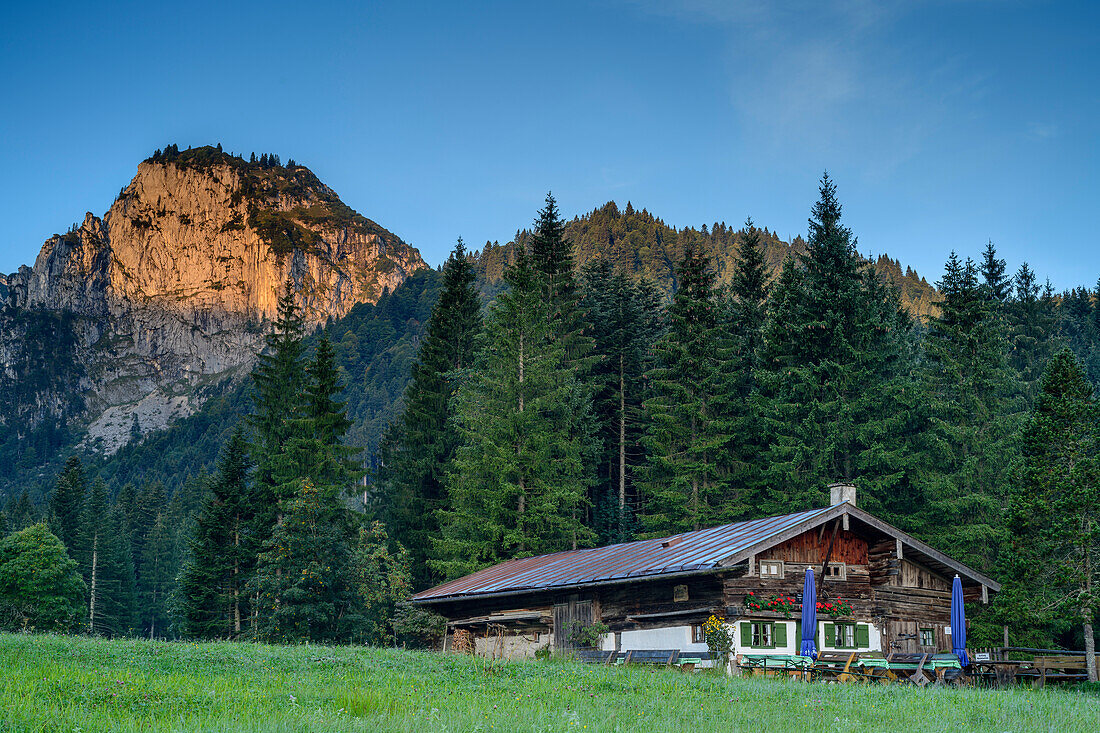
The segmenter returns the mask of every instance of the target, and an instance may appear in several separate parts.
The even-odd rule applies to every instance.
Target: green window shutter
[[[836,637],[836,631],[835,624],[831,623],[824,623],[825,631],[825,647],[835,647]]]
[[[795,640],[796,652],[798,651],[801,645],[801,622],[796,620],[795,623]]]
[[[855,642],[857,647],[861,648],[865,648],[869,647],[869,626],[866,624],[857,624],[855,630]]]
[[[787,643],[787,625],[784,621],[774,624],[774,629],[773,638],[776,647],[784,647]]]
[[[752,628],[750,622],[741,622],[741,646],[746,648],[751,647],[752,641]]]
[[[820,623],[815,628],[814,638],[815,646],[820,652],[821,646],[821,640]]]

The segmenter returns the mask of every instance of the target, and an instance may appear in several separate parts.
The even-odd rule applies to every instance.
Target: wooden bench
[[[572,652],[572,658],[577,661],[584,663],[598,664],[607,665],[612,663],[617,658],[617,652],[592,649],[577,649]]]
[[[812,671],[812,679],[823,681],[851,682],[857,679],[851,670],[853,664],[859,655],[855,652],[819,652]]]
[[[678,661],[680,654],[680,650],[631,650],[626,652],[624,657],[620,651],[621,659],[615,663],[619,664],[633,664],[663,666],[671,666]]]
[[[898,674],[898,678],[920,686],[926,686],[931,680],[927,673],[933,670],[924,668],[932,655],[927,653],[893,653],[887,659],[891,670]],[[916,665],[912,675],[905,676],[905,672],[910,665]]]
[[[1058,655],[1054,656],[1036,656],[1032,664],[1032,668],[1036,674],[1033,681],[1034,687],[1043,687],[1048,681],[1055,682],[1064,682],[1087,681],[1087,658],[1083,655]],[[1100,655],[1097,655],[1097,665],[1100,666]]]

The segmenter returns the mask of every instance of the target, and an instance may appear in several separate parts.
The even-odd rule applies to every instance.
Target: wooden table
[[[989,661],[972,661],[972,668],[975,673],[984,677],[991,677],[998,688],[1005,687],[1015,683],[1018,673],[1023,669],[1030,668],[1031,662],[1015,660],[993,660]]]

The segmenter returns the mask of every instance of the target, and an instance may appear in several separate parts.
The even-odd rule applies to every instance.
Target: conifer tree
[[[855,481],[865,489],[860,504],[883,513],[885,502],[903,495],[909,462],[908,441],[917,423],[912,411],[915,394],[908,381],[912,322],[901,308],[896,291],[879,282],[872,269],[858,254],[852,232],[841,224],[841,208],[834,185],[826,174],[821,181],[820,198],[813,209],[805,255],[786,265],[772,295],[761,355],[759,413],[763,418],[768,442],[760,473],[759,511],[763,514],[799,510],[821,505],[825,501],[824,487],[833,480]]]
[[[85,499],[82,511],[75,556],[88,591],[88,628],[91,633],[104,626],[101,620],[105,588],[103,570],[105,547],[109,542],[108,507],[106,487],[102,479],[95,479]]]
[[[140,559],[137,585],[139,622],[141,630],[151,639],[164,637],[168,631],[168,598],[174,587],[176,565],[173,539],[164,514],[159,514],[144,541]]]
[[[1053,349],[1053,336],[1056,324],[1053,299],[1049,292],[1045,293],[1038,283],[1036,275],[1025,261],[1015,277],[1015,293],[1007,309],[1011,346],[1008,359],[1017,373],[1020,384],[1020,393],[1031,403],[1037,395],[1043,371]]]
[[[377,511],[395,541],[409,548],[413,587],[420,589],[441,579],[427,565],[432,540],[439,532],[437,512],[445,508],[445,474],[460,440],[453,418],[453,402],[460,376],[473,367],[482,330],[481,304],[474,283],[474,266],[460,238],[443,268],[443,283],[438,302],[433,309],[404,398],[405,408],[385,446],[383,465],[378,472],[379,496]]]
[[[589,369],[594,365],[595,361],[591,354],[593,346],[591,337],[585,333],[583,315],[579,306],[579,294],[574,269],[574,260],[571,242],[565,237],[565,224],[561,219],[554,197],[548,192],[543,209],[539,210],[531,240],[530,260],[539,280],[550,325],[550,337],[562,341],[565,347],[567,365],[575,371],[578,379],[585,380]]]
[[[745,496],[746,509],[756,503],[751,497],[755,471],[764,445],[762,438],[765,432],[756,411],[757,403],[753,398],[757,390],[756,379],[759,371],[764,325],[766,318],[770,273],[765,258],[760,232],[749,217],[744,224],[734,275],[731,281],[727,306],[728,326],[731,338],[731,352],[725,368],[723,392],[727,395],[730,415],[729,439],[725,448],[725,467],[730,485]]]
[[[10,531],[17,532],[38,523],[38,515],[25,487],[18,497],[9,500],[5,513],[6,513]]]
[[[79,529],[81,511],[87,487],[87,481],[80,458],[72,455],[67,461],[64,469],[59,475],[49,502],[52,522],[51,531],[63,544],[70,554],[75,551],[77,534]]]
[[[565,237],[565,227],[552,194],[548,191],[543,208],[539,210],[531,240],[531,259],[533,267],[544,275],[542,284],[551,319],[561,318],[564,312],[572,307],[576,294],[576,283],[573,269],[574,265],[571,246]]]
[[[575,369],[568,361],[562,339],[554,338],[542,276],[522,250],[505,273],[509,289],[492,305],[487,328],[489,342],[480,364],[460,387],[456,405],[456,419],[464,444],[457,450],[448,479],[449,507],[440,511],[441,536],[434,542],[431,566],[445,577],[455,577],[503,560],[573,548],[587,544],[592,534],[582,521],[590,482],[588,470],[594,455],[590,389],[576,378]]]
[[[1024,436],[1024,467],[1019,488],[1014,494],[1010,516],[1016,551],[1029,572],[1013,579],[1026,585],[1032,598],[1026,609],[1041,619],[1044,612],[1056,614],[1082,628],[1090,681],[1097,682],[1093,622],[1100,610],[1097,591],[1100,586],[1100,415],[1093,388],[1076,358],[1066,348],[1053,357],[1043,376],[1040,393]]]
[[[731,495],[721,460],[729,435],[728,396],[723,389],[730,347],[726,325],[719,317],[719,305],[714,276],[708,257],[693,239],[689,239],[677,271],[677,287],[669,312],[669,330],[656,346],[656,366],[649,375],[655,394],[644,403],[650,426],[645,440],[649,462],[641,485],[642,503],[639,512],[643,529],[656,535],[699,529],[741,514],[736,497]]]
[[[183,629],[187,635],[203,638],[238,638],[246,631],[253,617],[251,603],[246,593],[246,586],[253,574],[261,539],[270,533],[269,529],[257,526],[257,516],[267,512],[257,504],[259,500],[251,475],[253,464],[243,432],[238,430],[233,433],[219,457],[217,472],[209,483],[209,492],[200,511],[190,543],[190,558],[181,571],[178,583],[176,604]]]
[[[258,604],[257,633],[260,639],[282,643],[339,641],[359,620],[350,567],[350,553],[346,524],[338,515],[344,508],[315,487],[309,479],[302,479],[295,495],[282,501],[281,517],[259,557],[256,574],[252,582]]]
[[[291,419],[292,427],[287,440],[281,448],[280,469],[284,477],[279,483],[282,487],[309,477],[318,489],[339,498],[349,493],[363,473],[353,457],[357,450],[344,444],[344,437],[351,423],[346,414],[345,404],[337,398],[343,387],[336,363],[335,351],[327,336],[323,334],[318,341],[315,353],[306,370],[305,392],[298,416]]]
[[[1018,424],[1014,421],[1003,329],[995,301],[990,300],[989,280],[980,284],[976,265],[969,259],[963,264],[953,252],[945,267],[945,276],[937,285],[943,296],[938,316],[929,321],[921,386],[929,423],[921,441],[923,469],[918,480],[922,502],[911,522],[932,545],[979,567],[992,567],[1001,539],[1001,526],[1014,450],[1014,438]]]
[[[91,626],[92,632],[114,637],[130,635],[135,630],[137,605],[135,566],[130,538],[129,528],[124,514],[113,506],[106,517],[103,535],[100,539],[100,560],[98,570],[98,584],[100,592],[100,600],[95,624]]]
[[[592,370],[590,380],[594,388],[594,407],[603,454],[597,466],[592,498],[594,519],[592,523],[602,543],[622,542],[632,538],[635,529],[634,510],[637,500],[634,472],[645,457],[640,441],[644,431],[644,375],[650,365],[650,347],[661,336],[661,324],[655,316],[661,306],[641,288],[652,288],[651,283],[636,288],[623,273],[614,273],[608,260],[599,260],[584,269],[581,305],[599,358]]]
[[[292,278],[288,278],[278,304],[276,321],[266,340],[267,349],[259,358],[252,374],[254,410],[250,419],[254,430],[255,480],[258,491],[258,504],[261,510],[256,516],[257,530],[261,536],[275,525],[278,500],[294,494],[301,469],[286,449],[294,437],[301,437],[303,429],[309,427],[303,420],[306,378],[303,339],[304,324],[296,300],[296,289]]]
[[[990,239],[983,253],[980,269],[987,297],[999,303],[1004,303],[1008,298],[1012,289],[1012,283],[1006,275],[1006,261],[997,257],[996,248]]]

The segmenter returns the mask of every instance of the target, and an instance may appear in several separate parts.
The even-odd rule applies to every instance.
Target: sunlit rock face
[[[18,344],[20,313],[65,313],[76,345],[69,358],[79,360],[80,413],[103,450],[113,452],[135,433],[148,432],[196,409],[204,386],[250,367],[260,348],[288,276],[295,284],[307,323],[314,325],[345,314],[357,303],[372,303],[424,264],[417,250],[345,205],[305,167],[250,164],[209,147],[147,159],[101,220],[89,213],[79,228],[47,240],[34,264],[0,280],[1,322],[9,324],[0,335],[0,364],[10,379],[19,376],[30,360]],[[44,394],[33,412],[59,414],[51,405],[65,396]],[[0,416],[9,425],[15,414]]]

